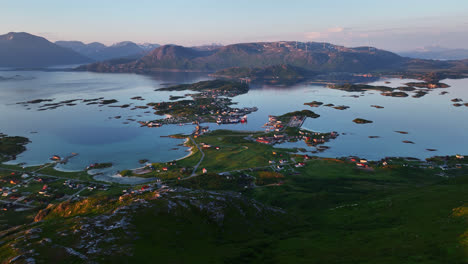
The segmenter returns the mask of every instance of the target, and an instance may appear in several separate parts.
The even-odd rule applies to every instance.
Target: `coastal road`
[[[11,204],[24,207],[30,208],[31,208],[31,209],[36,207],[34,206],[33,206],[25,204],[19,203],[16,201],[11,202],[9,201],[0,200],[0,203],[9,204]]]
[[[195,141],[191,135],[190,138],[195,145],[198,149],[201,152],[202,156],[199,162],[195,165],[192,173],[189,177],[188,177],[184,179],[188,179],[192,177],[197,176],[196,172],[199,166],[202,162],[205,156],[204,152],[202,150],[199,146]]]

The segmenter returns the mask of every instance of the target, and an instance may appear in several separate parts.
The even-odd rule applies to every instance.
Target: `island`
[[[313,102],[304,103],[304,105],[307,105],[313,107],[318,107],[324,104],[322,103],[324,102],[315,101],[311,101]],[[326,105],[329,106],[331,105]]]
[[[384,96],[397,97],[408,97],[408,94],[404,92],[385,92],[383,93],[380,94]]]
[[[24,137],[16,136],[8,136],[4,134],[0,133],[0,162],[2,162],[16,159],[16,155],[17,155],[25,151],[26,149],[25,145],[29,143],[30,143],[29,139]]]
[[[355,122],[357,124],[364,124],[373,123],[373,121],[368,120],[360,118],[357,118],[352,121]]]
[[[432,89],[439,88],[446,88],[450,87],[450,86],[444,83],[436,82],[410,82],[404,84],[411,87],[426,88]]]
[[[248,82],[259,82],[271,84],[282,85],[289,85],[297,83],[305,80],[311,73],[302,68],[297,67],[285,64],[286,65],[276,65],[264,67],[233,67],[225,69],[220,70],[211,75],[218,78],[222,78],[240,80],[244,80]]]
[[[396,89],[386,86],[376,86],[364,84],[357,84],[346,83],[342,84],[330,84],[326,86],[329,88],[336,89],[345,91],[350,92],[361,92],[369,90],[373,90],[380,91],[389,92],[394,90]]]
[[[182,91],[187,90],[200,92],[188,95],[193,98],[169,102],[148,103],[147,106],[152,107],[155,111],[156,115],[166,116],[166,118],[157,119],[152,121],[139,122],[141,125],[151,127],[159,127],[165,124],[197,123],[212,123],[223,124],[242,123],[247,121],[247,115],[258,110],[256,107],[246,107],[240,108],[230,107],[234,104],[230,98],[248,92],[249,86],[244,83],[222,80],[214,80],[210,81],[203,81],[192,84],[184,84],[157,89],[160,91]]]

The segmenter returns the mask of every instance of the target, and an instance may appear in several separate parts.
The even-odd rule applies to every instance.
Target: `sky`
[[[441,46],[449,48],[468,48],[468,0],[295,0],[167,0],[78,0],[0,0],[0,34],[11,32],[26,32],[45,37],[51,41],[64,40],[79,40],[87,43],[97,41],[108,45],[119,41],[133,41],[139,43],[175,44],[187,46],[201,45],[214,43],[227,44],[246,42],[291,40],[327,42],[347,46],[370,46],[396,51],[412,50],[430,46]]]

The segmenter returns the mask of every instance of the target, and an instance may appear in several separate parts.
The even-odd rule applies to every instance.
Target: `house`
[[[15,185],[19,183],[19,180],[13,179],[11,181],[10,179],[10,184],[11,184]]]
[[[271,144],[271,141],[269,139],[263,138],[257,138],[256,141],[260,143],[267,144]]]
[[[294,166],[298,168],[300,167],[304,167],[305,165],[305,163],[298,163]]]
[[[456,157],[458,159],[464,159],[464,156],[462,155],[457,154]]]
[[[207,169],[205,168],[202,169],[203,174],[206,174],[207,173]]]

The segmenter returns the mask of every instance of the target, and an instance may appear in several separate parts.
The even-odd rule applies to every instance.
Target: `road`
[[[68,201],[72,199],[74,197],[75,197],[80,193],[86,189],[88,187],[84,187],[77,192],[73,194],[69,197],[65,200]]]
[[[204,152],[202,150],[199,146],[195,141],[191,135],[190,138],[195,145],[198,149],[201,152],[202,156],[199,162],[195,165],[192,173],[189,177],[188,177],[184,179],[188,179],[192,177],[197,176],[196,172],[198,168],[202,162],[205,156]]]
[[[12,202],[8,201],[0,200],[0,203],[9,204],[11,204],[19,206],[31,208],[35,208],[35,207],[30,205],[19,203],[16,201]]]

